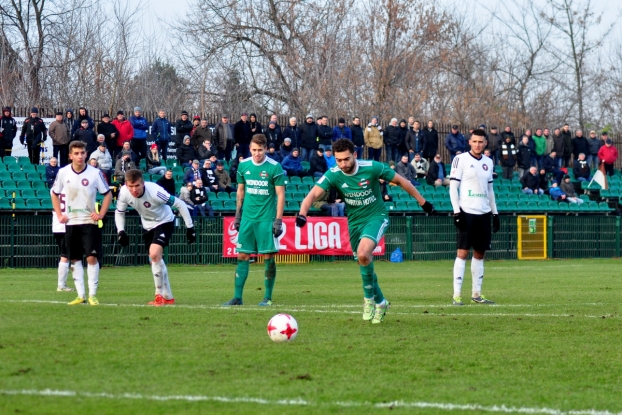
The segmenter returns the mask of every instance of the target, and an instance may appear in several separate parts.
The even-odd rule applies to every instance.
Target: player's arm
[[[488,186],[488,198],[491,209],[491,211],[493,215],[497,215],[498,213],[493,187],[493,183],[489,181]]]
[[[125,200],[124,193],[125,188],[122,188],[117,201],[117,205],[115,211],[115,223],[117,230],[117,237],[118,241],[121,246],[125,247],[129,245],[129,238],[125,231],[125,215],[127,207],[127,201]]]
[[[454,214],[455,215],[460,213],[459,196],[459,187],[461,182],[462,174],[462,164],[460,164],[460,157],[455,157],[453,161],[450,176],[450,184],[449,188],[450,198]]]
[[[284,186],[280,185],[282,186],[275,186],[275,190],[277,197],[277,207],[276,218],[278,219],[282,219],[284,210],[285,202],[285,190]]]
[[[112,194],[109,190],[105,195],[103,200],[101,206],[98,216],[99,216],[97,220],[99,220],[103,219],[108,211],[112,201]]]
[[[236,195],[236,211],[235,215],[234,224],[235,229],[239,231],[241,220],[242,211],[245,193],[245,185],[238,181],[238,185]],[[239,171],[238,174],[239,176]]]
[[[323,188],[317,185],[315,185],[310,191],[301,204],[300,210],[298,216],[306,216],[309,210],[312,206],[316,199],[322,196],[326,192]]]
[[[103,174],[100,170],[99,173],[97,183],[97,189],[99,193],[104,195],[104,199],[103,199],[99,213],[95,212],[91,214],[92,219],[97,221],[103,219],[107,213],[112,201],[112,194],[106,180],[103,175]]]
[[[194,227],[194,224],[192,220],[191,215],[187,206],[184,201],[176,197],[171,195],[169,201],[169,205],[177,208],[179,212],[182,217],[187,228],[190,229]]]

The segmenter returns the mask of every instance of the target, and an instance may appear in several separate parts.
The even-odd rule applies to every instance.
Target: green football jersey
[[[242,220],[263,221],[273,221],[276,217],[277,198],[275,186],[284,186],[284,172],[280,164],[267,156],[264,161],[258,165],[253,162],[252,158],[248,158],[239,163],[237,175],[238,183],[245,185],[245,193],[243,205],[242,216]]]
[[[387,214],[382,197],[379,178],[388,182],[394,179],[395,172],[383,164],[375,161],[361,160],[356,160],[357,166],[352,174],[344,174],[337,165],[328,170],[316,184],[326,191],[333,187],[342,197],[347,209],[350,226],[361,226],[374,217],[386,217]]]

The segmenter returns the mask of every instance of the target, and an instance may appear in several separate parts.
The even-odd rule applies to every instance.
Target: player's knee
[[[246,253],[238,253],[238,260],[243,261],[248,261],[250,259],[250,255]]]
[[[366,266],[370,264],[372,260],[371,256],[367,255],[364,253],[357,253],[359,264],[363,266]]]

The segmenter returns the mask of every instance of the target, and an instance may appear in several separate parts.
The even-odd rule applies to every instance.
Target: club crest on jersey
[[[264,179],[265,179],[269,176],[267,172],[266,171],[262,171],[260,174],[260,177]]]
[[[483,164],[482,167],[485,171],[488,171],[488,166],[487,164]]]
[[[366,179],[361,179],[358,184],[360,188],[365,188],[369,185],[369,181]]]
[[[81,184],[84,186],[88,186],[89,184],[89,183],[88,179],[84,178],[83,180],[82,178]]]
[[[151,203],[147,201],[146,200],[143,204],[146,208],[150,208],[151,207]]]

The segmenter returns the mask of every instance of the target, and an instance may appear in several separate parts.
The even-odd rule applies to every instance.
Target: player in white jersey
[[[69,268],[69,261],[65,241],[65,225],[59,222],[57,214],[52,210],[52,231],[57,245],[60,251],[60,258],[58,266],[58,277],[57,292],[71,292],[75,289],[66,286],[66,284]]]
[[[155,286],[155,299],[148,305],[161,306],[175,303],[168,277],[168,271],[163,259],[163,249],[167,246],[174,231],[174,223],[175,217],[171,209],[172,205],[179,210],[187,228],[186,236],[189,244],[196,242],[196,235],[192,219],[185,202],[171,195],[158,185],[150,182],[145,183],[141,170],[132,169],[125,173],[125,184],[120,190],[116,206],[115,217],[119,243],[124,247],[129,245],[129,238],[125,231],[125,213],[128,206],[134,208],[140,216],[143,229],[143,239],[149,254]]]
[[[88,302],[92,305],[99,305],[96,297],[99,273],[98,257],[101,250],[101,231],[98,225],[98,221],[104,218],[112,200],[112,196],[105,178],[100,170],[86,164],[86,144],[80,141],[73,141],[69,146],[69,157],[72,163],[59,170],[52,189],[51,197],[55,213],[59,217],[59,222],[66,225],[65,240],[69,258],[73,268],[73,277],[78,297],[68,304],[73,305],[85,303],[84,270],[81,259],[86,255],[89,293]],[[100,211],[96,212],[96,196],[98,192],[105,195]]]
[[[473,248],[473,255],[471,263],[472,285],[472,302],[482,304],[495,304],[481,295],[484,271],[484,260],[485,252],[491,248],[491,214],[493,223],[492,232],[498,232],[500,225],[493,189],[493,175],[494,165],[491,159],[482,154],[487,143],[484,130],[478,129],[473,131],[469,142],[471,150],[455,157],[452,163],[450,178],[450,196],[454,214],[454,223],[457,228],[457,256],[454,266],[454,286],[453,305],[462,306],[461,289],[465,271],[467,257],[471,248]]]

